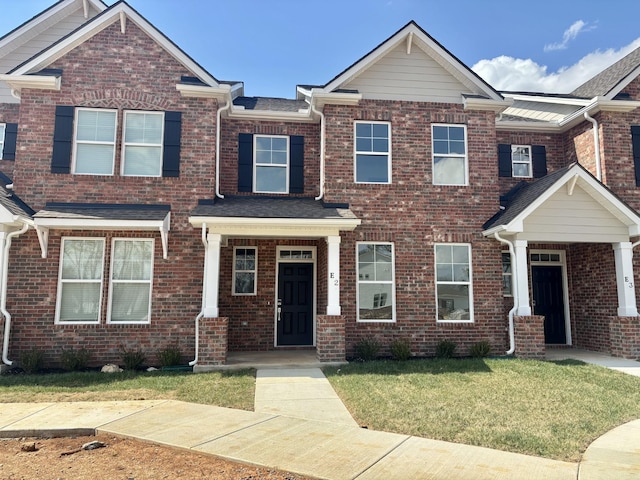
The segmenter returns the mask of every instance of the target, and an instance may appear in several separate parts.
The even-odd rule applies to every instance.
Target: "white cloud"
[[[548,72],[548,67],[537,63],[531,59],[520,59],[507,56],[501,56],[490,59],[481,60],[472,66],[473,70],[497,90],[523,91],[555,93],[568,93],[592,77],[640,46],[640,37],[618,50],[612,49],[602,51],[598,50],[587,55],[573,65],[561,68],[554,72]]]
[[[564,31],[563,36],[562,42],[556,43],[548,44],[544,46],[544,52],[548,51],[561,50],[566,49],[569,42],[577,37],[581,33],[587,31],[593,30],[596,26],[589,25],[582,20],[576,20],[568,29]]]

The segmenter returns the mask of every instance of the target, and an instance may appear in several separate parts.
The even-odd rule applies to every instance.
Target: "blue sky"
[[[245,81],[245,95],[258,96],[294,97],[296,84],[324,84],[413,19],[433,37],[497,89],[539,91],[564,94],[640,45],[640,0],[632,0],[462,0],[129,0],[129,4],[176,43],[218,79]],[[54,0],[1,0],[0,36],[53,4]],[[116,1],[106,0],[109,6]]]

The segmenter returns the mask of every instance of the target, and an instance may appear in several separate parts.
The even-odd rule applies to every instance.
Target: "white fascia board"
[[[23,88],[41,89],[48,90],[54,90],[59,91],[61,86],[61,80],[60,76],[40,75],[26,75],[2,74],[0,77],[0,81],[4,81],[13,89],[19,91]]]
[[[324,90],[315,88],[310,91],[310,100],[316,107],[320,108],[327,104],[336,105],[358,105],[363,97],[361,93],[333,92],[325,92]]]
[[[120,21],[120,14],[124,13],[126,17],[140,28],[160,45],[180,63],[206,83],[216,87],[220,86],[214,78],[154,27],[125,3],[118,3],[101,14],[87,22],[84,26],[21,66],[13,74],[23,74],[40,70],[66,54],[74,48],[95,35],[112,24]]]
[[[289,219],[269,218],[225,217],[213,217],[191,216],[188,221],[196,228],[201,228],[203,224],[207,226],[211,233],[219,233],[226,236],[231,236],[235,235],[257,237],[269,237],[286,235],[298,237],[307,237],[312,238],[331,235],[339,235],[339,231],[354,231],[361,223],[361,219],[307,219],[293,218]]]
[[[513,102],[510,100],[496,100],[492,99],[469,97],[465,97],[463,94],[463,104],[465,110],[473,110],[492,111],[496,113],[500,113],[511,106]]]
[[[582,99],[559,97],[549,97],[532,95],[522,94],[515,94],[504,92],[500,92],[505,98],[509,98],[515,100],[539,103],[545,103],[566,105],[585,106],[593,102],[591,99]]]
[[[202,98],[214,98],[220,100],[228,99],[230,97],[232,89],[230,85],[222,84],[218,87],[204,86],[200,85],[176,84],[176,90],[178,90],[183,97]]]
[[[507,121],[496,119],[496,130],[501,130],[526,131],[546,133],[560,133],[562,130],[558,124],[558,122],[544,122],[514,121]]]
[[[277,121],[313,122],[316,121],[311,114],[311,110],[308,109],[296,112],[261,110],[247,110],[241,107],[235,106],[232,105],[231,109],[228,114],[229,118],[258,120]]]

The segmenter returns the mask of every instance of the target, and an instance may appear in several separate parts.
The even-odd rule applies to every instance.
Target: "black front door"
[[[533,311],[535,315],[541,315],[545,316],[544,326],[545,340],[545,344],[566,344],[565,312],[562,276],[562,266],[532,266]]]
[[[277,339],[277,346],[304,346],[313,344],[313,263],[280,263],[278,270]]]

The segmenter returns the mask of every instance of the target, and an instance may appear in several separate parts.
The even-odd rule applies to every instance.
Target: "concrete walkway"
[[[547,360],[556,360],[573,359],[582,361],[586,363],[593,364],[601,366],[628,374],[640,377],[640,362],[611,356],[599,352],[595,352],[581,349],[569,348],[548,348],[545,355]]]
[[[312,477],[325,479],[394,480],[415,478],[437,480],[499,480],[503,479],[554,480],[630,479],[638,478],[640,466],[640,420],[618,427],[594,442],[586,452],[581,465],[513,453],[359,428],[319,369],[258,370],[256,386],[256,411],[252,412],[174,401],[88,402],[28,404],[2,404],[0,416],[0,437],[12,437],[90,434],[98,431],[201,452],[236,461],[295,472]]]

